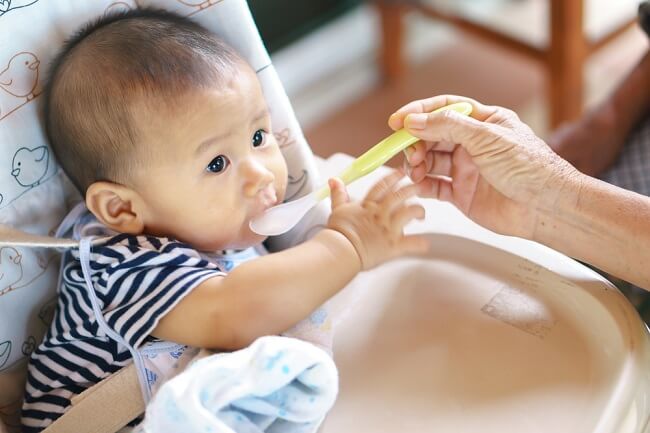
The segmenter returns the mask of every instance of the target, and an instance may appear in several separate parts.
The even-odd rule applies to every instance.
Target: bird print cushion
[[[236,48],[258,73],[271,111],[275,134],[289,165],[289,179],[288,200],[304,194],[316,187],[317,179],[315,161],[298,125],[288,100],[254,24],[245,0],[0,0],[0,223],[38,234],[52,234],[73,202],[80,199],[59,167],[48,145],[39,119],[40,99],[49,63],[65,39],[85,22],[115,10],[148,6],[160,7],[191,17],[218,34]],[[20,247],[0,247],[0,419],[10,431],[17,431],[19,410],[23,393],[27,358],[37,345],[51,320],[56,304],[56,289],[59,255],[55,251]],[[271,249],[285,247],[300,241],[310,234],[313,222],[271,242]],[[315,221],[325,221],[324,212]]]

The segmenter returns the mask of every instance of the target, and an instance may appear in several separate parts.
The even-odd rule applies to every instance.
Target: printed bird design
[[[201,9],[205,8],[209,6],[214,3],[215,3],[215,0],[176,0],[180,3],[185,5],[194,7],[198,7]]]
[[[4,70],[0,72],[0,88],[12,95],[16,97],[24,97],[30,100],[34,98],[34,91],[38,83],[40,62],[34,54],[27,52],[22,52],[15,55],[9,60],[9,64]]]
[[[22,354],[26,356],[30,356],[33,351],[35,350],[36,346],[36,340],[34,336],[30,336],[23,342],[22,349]]]
[[[274,133],[274,137],[275,137],[279,147],[282,149],[283,148],[293,145],[296,141],[292,138],[290,128],[286,128]]]
[[[0,370],[3,370],[2,369],[7,362],[8,359],[11,352],[11,341],[6,341],[1,343],[0,344]]]
[[[118,1],[109,5],[105,10],[104,15],[107,15],[118,12],[123,12],[132,10],[134,8],[129,4],[127,3],[122,1]]]
[[[49,162],[49,152],[46,146],[41,146],[31,149],[24,147],[21,148],[15,153],[12,164],[12,170],[11,174],[21,186],[28,187],[32,187],[37,186],[47,173]]]
[[[4,292],[8,289],[12,288],[23,278],[22,256],[14,247],[2,247],[0,250],[0,292]]]
[[[301,192],[305,186],[309,178],[307,171],[303,169],[300,175],[296,177],[289,175],[288,178],[288,186],[287,190],[291,189],[292,192],[287,194],[285,201],[290,201],[297,197]]]
[[[0,17],[8,12],[13,10],[23,8],[32,5],[39,0],[0,0]]]

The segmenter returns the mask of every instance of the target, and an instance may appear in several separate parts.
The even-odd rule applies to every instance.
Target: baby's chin
[[[247,228],[246,230],[242,230],[242,233],[236,238],[230,239],[226,242],[221,241],[211,242],[207,242],[200,248],[204,251],[236,250],[241,250],[256,246],[263,242],[267,239],[267,236],[260,235],[251,231]]]
[[[248,235],[230,243],[227,247],[221,249],[232,249],[241,250],[258,245],[266,240],[267,236],[260,235],[253,232],[250,232]]]

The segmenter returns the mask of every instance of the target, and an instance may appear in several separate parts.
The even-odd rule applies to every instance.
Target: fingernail
[[[400,119],[400,118],[397,113],[393,113],[389,118],[387,124],[388,122],[388,126],[392,129],[395,129],[395,127],[399,128],[404,126],[403,123],[403,119]]]
[[[413,113],[415,114],[410,114],[406,117],[405,124],[408,128],[417,129],[423,129],[426,125],[427,118],[427,114],[423,113]]]

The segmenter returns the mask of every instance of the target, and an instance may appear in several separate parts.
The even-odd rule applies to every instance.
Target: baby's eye
[[[210,162],[206,168],[207,171],[213,173],[219,173],[225,170],[229,164],[229,160],[223,155],[219,155]]]
[[[266,139],[266,133],[264,130],[260,129],[256,131],[255,132],[252,139],[252,141],[253,147],[257,147],[261,146],[265,143]]]

